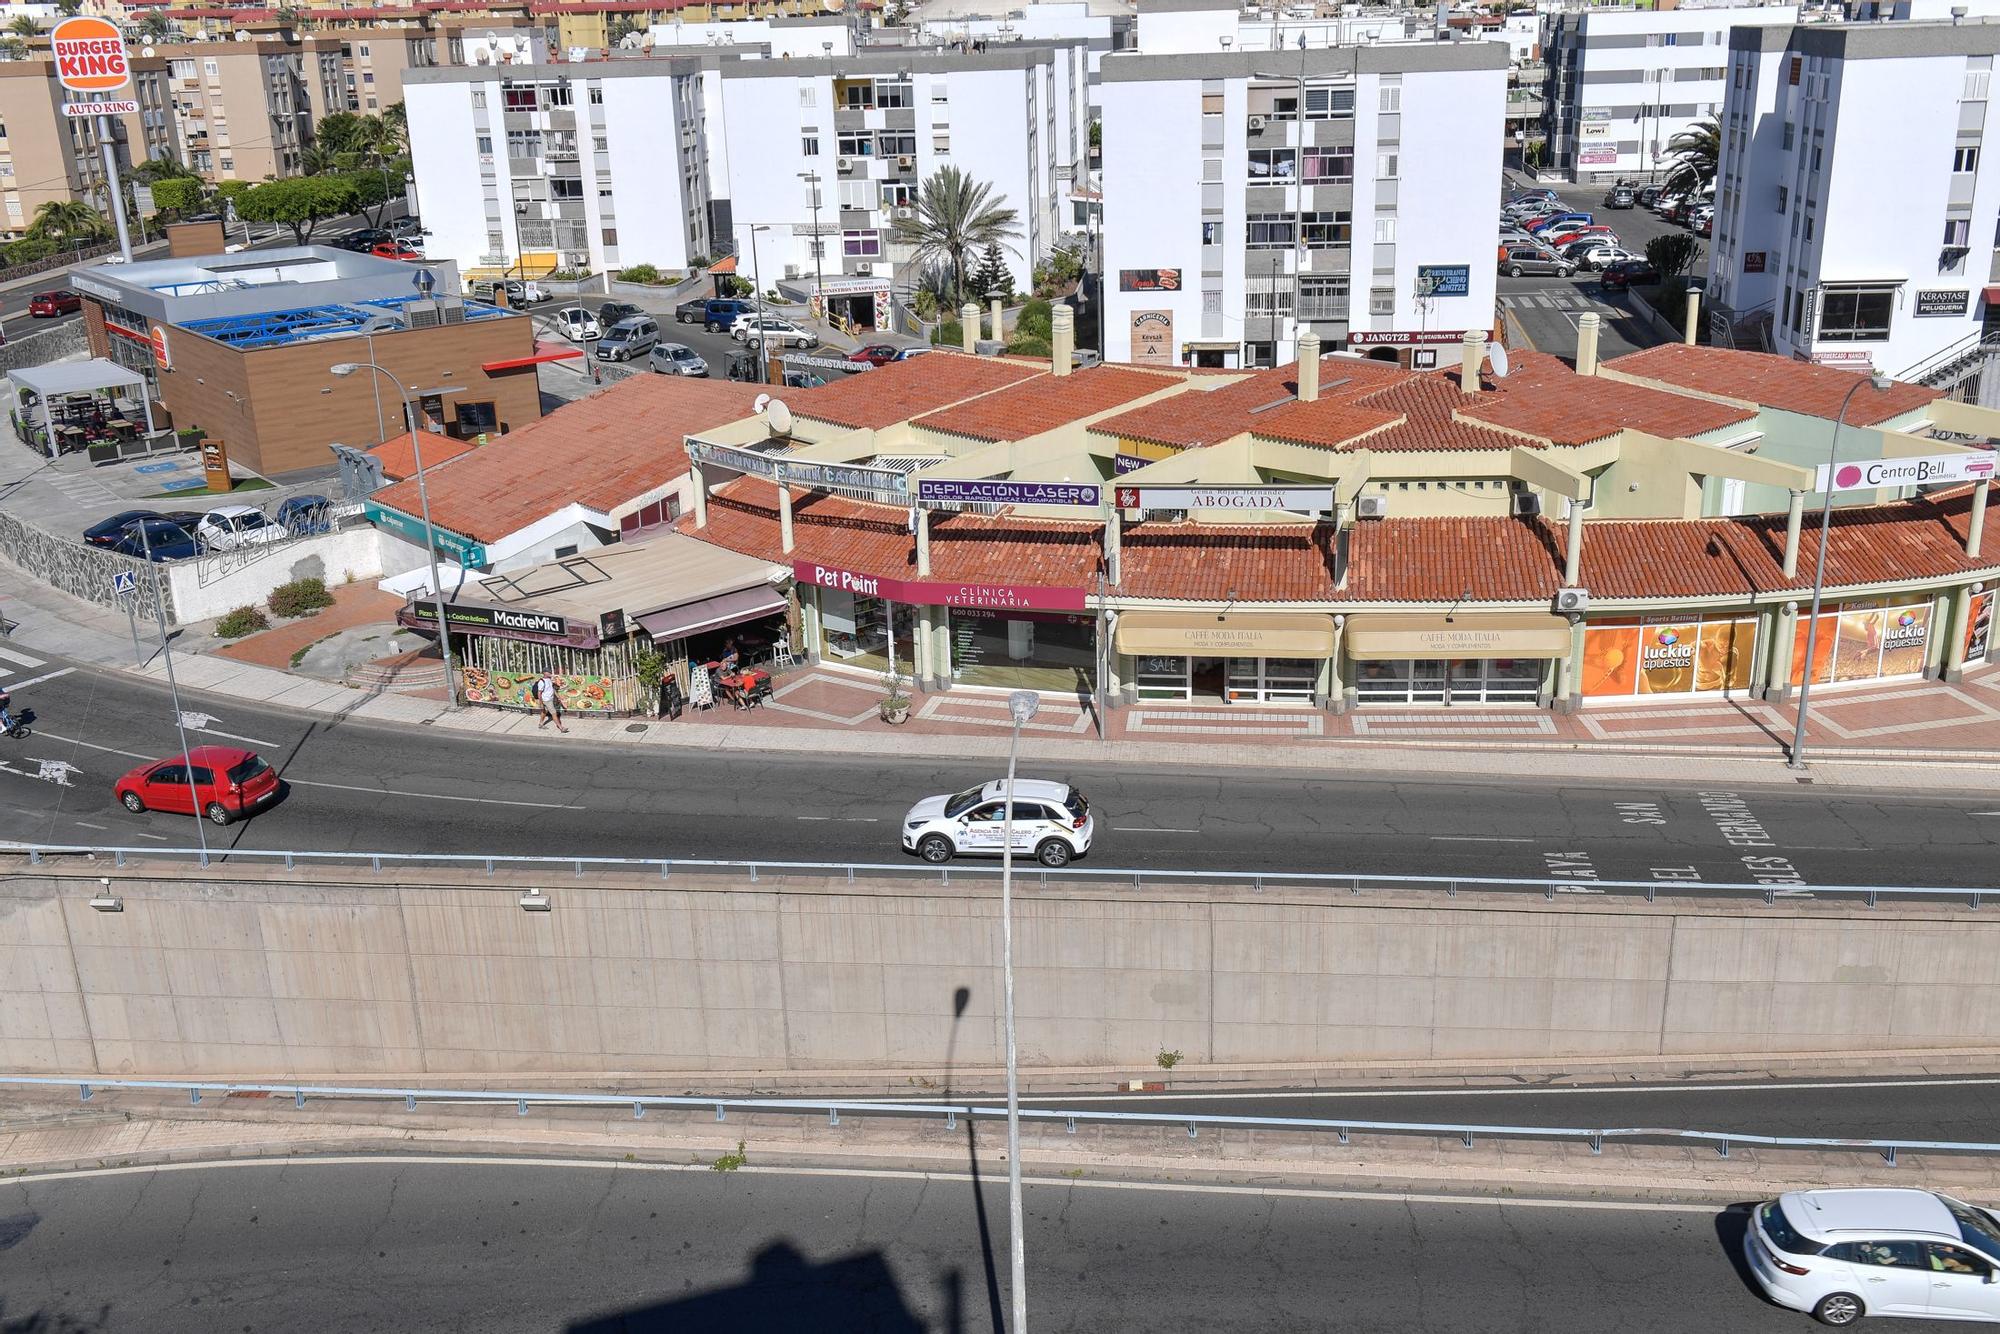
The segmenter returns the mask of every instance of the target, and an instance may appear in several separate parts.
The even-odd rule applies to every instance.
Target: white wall
[[[852,31],[844,20],[810,23],[776,23],[768,19],[757,18],[710,22],[670,22],[653,24],[648,32],[653,50],[694,47],[745,48],[735,53],[748,57],[758,54],[746,48],[767,43],[772,58],[818,58],[828,54],[824,44],[831,43],[833,56],[845,56],[853,54]]]
[[[663,77],[606,79],[602,81],[607,171],[617,235],[615,258],[620,268],[648,262],[662,269],[685,267],[688,260],[685,198],[674,115],[675,79]],[[589,239],[596,267],[603,268],[615,256],[605,254],[601,222],[594,222]],[[594,210],[600,203],[595,190],[586,189],[586,205]],[[578,88],[579,111],[586,100]]]
[[[1783,147],[1784,123],[1775,110],[1787,63],[1783,50],[1772,52],[1732,51],[1732,64],[1744,71],[1740,80],[1732,79],[1723,117],[1723,157],[1718,166],[1717,207],[1710,257],[1709,282],[1715,300],[1734,311],[1747,313],[1774,302],[1782,291],[1789,215],[1776,212],[1778,184],[1788,181],[1793,155]],[[1744,255],[1754,253],[1764,256],[1763,272],[1745,272]]]
[[[404,91],[419,209],[427,232],[426,251],[431,257],[456,261],[461,268],[477,266],[490,248],[472,99],[473,87],[486,87],[490,105],[498,105],[498,84],[405,82]],[[496,145],[495,168],[505,173],[504,145]],[[503,209],[502,228],[512,229],[511,209]]]
[[[232,571],[226,564],[235,557],[210,557],[164,564],[178,621],[184,623],[220,617],[239,607],[262,603],[276,587],[298,578],[320,576],[331,589],[350,580],[374,580],[383,573],[382,557],[376,529],[367,526],[301,539]]]
[[[1105,356],[1112,361],[1131,360],[1130,320],[1133,310],[1172,310],[1176,345],[1201,336],[1201,164],[1202,80],[1197,77],[1177,80],[1106,81],[1101,88],[1105,140],[1103,238],[1107,274]],[[1180,292],[1122,292],[1117,277],[1119,269],[1180,268],[1184,283]],[[1223,337],[1241,338],[1241,186],[1234,193],[1236,245],[1220,248],[1237,263],[1233,320]],[[1240,124],[1237,157],[1241,157]]]

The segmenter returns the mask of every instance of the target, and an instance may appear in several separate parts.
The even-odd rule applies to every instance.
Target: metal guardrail
[[[1368,889],[1440,891],[1450,898],[1462,890],[1539,893],[1552,902],[1559,893],[1636,893],[1652,903],[1661,889],[1745,897],[1755,894],[1769,905],[1781,897],[1858,896],[1871,908],[1883,898],[1963,899],[1976,910],[1994,887],[1859,885],[1404,875],[1345,872],[1216,871],[1081,867],[1045,868],[1031,862],[1015,866],[1015,877],[1050,882],[1130,884],[1134,889],[1171,884],[1248,884],[1259,893],[1267,888],[1343,888],[1356,897]],[[743,872],[754,885],[767,875],[835,878],[851,883],[865,875],[952,883],[953,875],[999,877],[1001,865],[954,862],[939,867],[914,861],[890,863],[837,863],[772,860],[660,859],[609,857],[238,849],[204,852],[200,849],[31,844],[0,841],[0,853],[25,854],[31,866],[59,856],[110,856],[119,868],[133,860],[188,859],[200,866],[239,861],[276,863],[289,870],[312,864],[366,864],[375,873],[406,866],[479,867],[490,877],[497,869],[569,868],[573,878],[582,878],[586,870],[655,872],[665,881],[677,872]]]
[[[979,1103],[933,1103],[501,1090],[395,1088],[310,1084],[97,1078],[90,1076],[0,1076],[0,1086],[76,1087],[85,1103],[100,1089],[187,1091],[191,1105],[201,1106],[203,1093],[292,1096],[295,1108],[303,1108],[308,1099],[402,1101],[411,1112],[421,1103],[513,1105],[522,1117],[533,1107],[630,1107],[636,1121],[649,1109],[714,1111],[716,1122],[726,1122],[729,1111],[825,1115],[828,1126],[839,1127],[841,1115],[944,1120],[947,1130],[955,1129],[961,1115],[971,1121],[1005,1119],[1005,1106]],[[1115,1126],[1185,1125],[1190,1139],[1198,1139],[1201,1129],[1289,1130],[1332,1134],[1345,1146],[1354,1132],[1457,1139],[1469,1148],[1480,1138],[1584,1142],[1598,1156],[1607,1140],[1691,1142],[1713,1145],[1719,1157],[1728,1158],[1732,1145],[1805,1150],[1865,1150],[1878,1153],[1893,1167],[1899,1150],[1978,1155],[2000,1155],[2000,1143],[1896,1139],[1796,1137],[1662,1127],[1565,1127],[1244,1116],[1171,1111],[1129,1112],[1023,1107],[1019,1114],[1023,1121],[1064,1124],[1072,1135],[1080,1124]]]

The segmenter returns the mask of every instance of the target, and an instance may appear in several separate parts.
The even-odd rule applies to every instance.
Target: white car
[[[1600,245],[1593,245],[1575,256],[1585,270],[1602,270],[1610,264],[1645,258],[1614,244],[1607,243]]]
[[[580,342],[601,338],[601,329],[595,316],[581,306],[560,309],[551,317],[558,332],[569,341]]]
[[[258,509],[245,505],[226,505],[207,511],[196,524],[194,535],[203,547],[212,551],[233,550],[264,543],[283,541],[288,535],[285,528],[272,522]]]
[[[766,314],[760,318],[752,314],[739,317],[732,326],[730,332],[733,338],[755,351],[767,340],[781,347],[794,346],[809,348],[817,346],[820,341],[817,335],[782,317]]]
[[[959,855],[1002,856],[1006,781],[996,780],[958,793],[925,798],[910,808],[903,822],[902,847],[929,862],[940,865]],[[1085,796],[1065,783],[1017,779],[1013,786],[1013,847],[1016,854],[1030,854],[1045,867],[1060,867],[1089,852],[1095,825]]]
[[[1756,1207],[1742,1243],[1750,1271],[1766,1295],[1778,1305],[1809,1313],[1826,1326],[1847,1326],[1869,1314],[2000,1324],[2000,1216],[1940,1194],[1914,1189],[1874,1188],[1794,1191]]]

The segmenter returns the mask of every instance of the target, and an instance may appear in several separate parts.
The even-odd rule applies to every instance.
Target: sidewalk
[[[1480,777],[1553,776],[1653,783],[1664,774],[1721,785],[1801,781],[1784,766],[1792,711],[1758,701],[1705,701],[1604,708],[1573,716],[1502,707],[1366,711],[1337,716],[1305,707],[1150,705],[1110,712],[1103,740],[1087,704],[1051,696],[1022,734],[1021,758],[1041,765],[1104,764]],[[882,687],[876,676],[810,667],[782,676],[773,701],[759,710],[690,712],[675,722],[571,715],[568,736],[540,732],[531,713],[478,706],[453,709],[441,699],[368,691],[301,676],[266,664],[279,655],[246,641],[232,650],[191,630],[174,640],[180,689],[361,721],[481,735],[539,745],[583,745],[962,759],[1005,757],[1009,739],[1004,692],[966,688],[916,697],[909,723],[890,727],[876,713]],[[2000,667],[1989,667],[1962,683],[1902,682],[1815,693],[1808,780],[1818,785],[1876,789],[1949,785],[1968,792],[2000,792]],[[0,613],[18,624],[12,643],[157,681],[166,679],[154,629],[141,626],[137,655],[123,614],[49,589],[12,564],[0,560]],[[280,628],[286,659],[317,626],[308,621]]]

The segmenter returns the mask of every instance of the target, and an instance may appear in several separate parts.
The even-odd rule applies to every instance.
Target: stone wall
[[[220,870],[201,880],[112,872],[122,912],[92,910],[102,866],[36,870],[20,865],[0,882],[0,1065],[14,1072],[261,1075],[885,1068],[926,1072],[1001,1061],[997,915],[993,885],[840,884],[548,879],[552,912],[522,910],[523,881]],[[1358,898],[1215,890],[1044,889],[1028,884],[1017,897],[1021,1052],[1028,1065],[1149,1065],[1159,1051],[1180,1051],[1190,1064],[1308,1062],[1377,1058],[1510,1059],[1921,1050],[2000,1042],[2000,919],[1951,906],[1868,909],[1816,902],[1733,905],[1688,901]],[[970,992],[955,1021],[954,992]]]
[[[0,346],[0,373],[6,373],[18,368],[40,366],[88,351],[85,323],[78,318],[52,328],[28,333]]]
[[[113,585],[117,573],[129,571],[136,576],[137,609],[144,619],[153,619],[163,594],[168,622],[177,620],[171,589],[165,577],[157,585],[148,562],[87,545],[78,534],[54,534],[24,522],[9,513],[0,512],[0,556],[45,584],[83,600],[114,607],[125,606]]]

